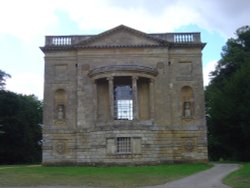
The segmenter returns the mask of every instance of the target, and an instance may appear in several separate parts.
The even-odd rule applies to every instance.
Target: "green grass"
[[[231,187],[236,188],[250,188],[250,163],[244,163],[246,164],[241,164],[241,165],[240,169],[236,171],[231,173],[231,174],[224,178],[224,183],[231,186]]]
[[[168,165],[149,166],[127,167],[54,167],[32,166],[22,166],[4,167],[0,166],[0,187],[5,186],[27,186],[50,185],[50,186],[57,185],[66,185],[79,186],[84,185],[102,187],[117,187],[121,188],[142,186],[151,185],[163,184],[167,182],[187,176],[200,171],[205,170],[213,166],[209,164],[170,164]]]

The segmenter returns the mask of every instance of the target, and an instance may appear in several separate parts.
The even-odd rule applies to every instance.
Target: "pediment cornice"
[[[75,47],[80,48],[93,48],[112,47],[139,47],[162,46],[166,44],[167,42],[163,40],[155,38],[145,33],[128,27],[123,25],[119,26],[104,32],[98,35],[96,35],[86,40],[82,41],[75,45]]]

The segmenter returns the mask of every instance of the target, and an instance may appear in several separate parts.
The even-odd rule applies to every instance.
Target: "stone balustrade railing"
[[[179,43],[194,42],[194,35],[192,34],[175,34],[174,37],[174,42]]]
[[[151,36],[168,41],[168,42],[179,43],[199,43],[201,42],[200,37],[200,33],[168,33],[164,34],[151,34]],[[68,46],[76,44],[87,39],[91,37],[91,35],[73,35],[71,36],[46,36],[45,42],[45,46]]]
[[[179,43],[201,43],[200,34],[201,33],[167,33],[166,35],[166,39],[168,42]]]
[[[67,46],[76,44],[84,40],[85,40],[91,36],[82,35],[84,36],[71,35],[73,36],[46,36],[45,41],[45,46]]]
[[[52,44],[55,45],[71,45],[72,41],[72,38],[70,37],[53,37],[52,40]]]

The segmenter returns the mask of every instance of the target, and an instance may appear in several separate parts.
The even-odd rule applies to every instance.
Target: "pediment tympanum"
[[[84,47],[131,47],[136,46],[134,47],[147,46],[157,46],[161,45],[162,41],[155,39],[151,37],[145,33],[138,31],[122,25],[123,26],[117,26],[119,27],[107,31],[89,39],[89,40],[84,41],[79,43],[79,46]]]

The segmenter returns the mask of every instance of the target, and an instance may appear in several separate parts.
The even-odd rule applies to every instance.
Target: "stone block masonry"
[[[122,25],[97,35],[65,36],[47,36],[45,44],[41,49],[45,55],[44,107],[43,154],[43,165],[63,165],[67,164],[84,165],[127,165],[154,164],[180,162],[204,162],[208,161],[207,152],[207,130],[205,120],[203,83],[202,79],[201,52],[205,45],[200,40],[200,33],[162,33],[148,34]]]

